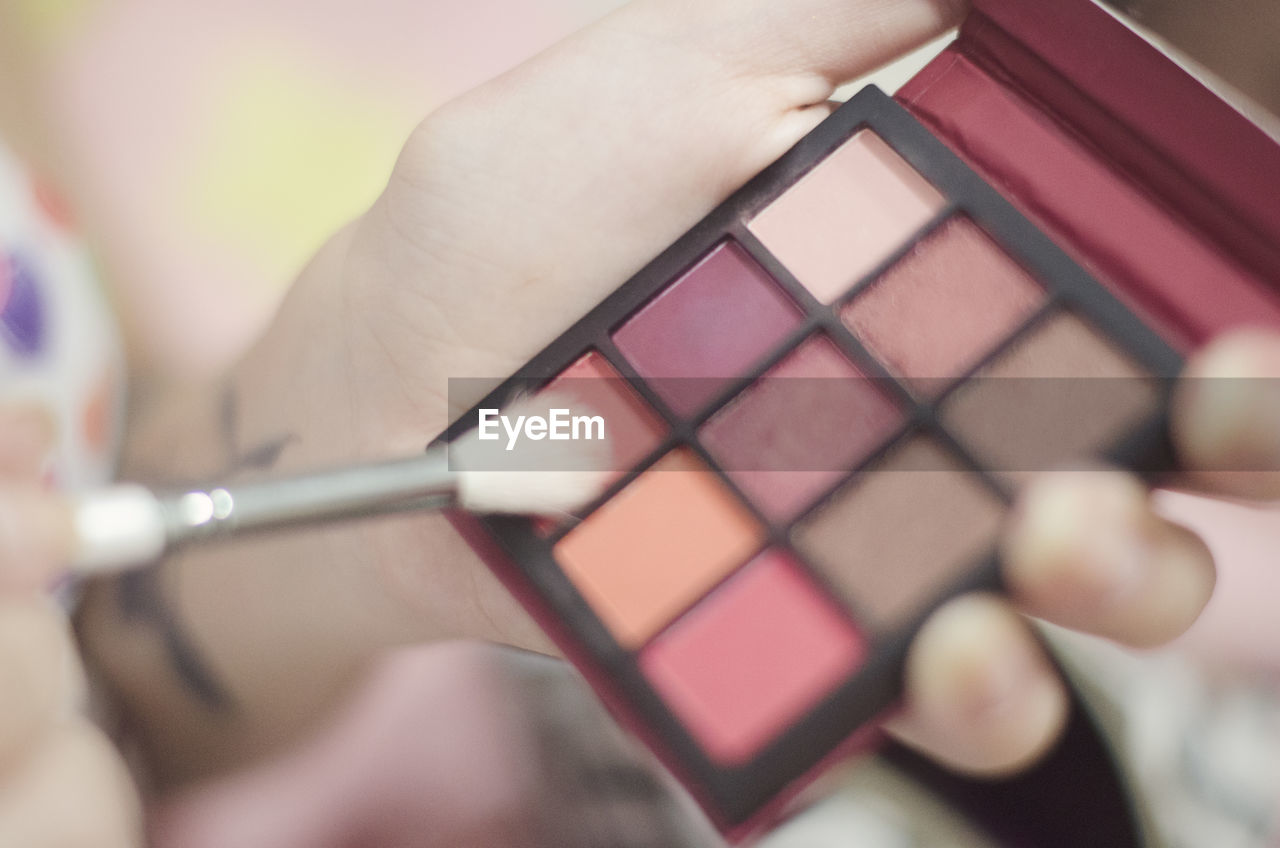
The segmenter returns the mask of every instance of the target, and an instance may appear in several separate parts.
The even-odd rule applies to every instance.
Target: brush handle
[[[167,520],[167,537],[169,545],[327,521],[364,517],[391,512],[448,506],[456,497],[457,475],[449,469],[447,451],[431,451],[412,458],[187,492],[161,501]]]
[[[229,539],[247,533],[403,511],[446,508],[456,502],[459,475],[449,469],[447,449],[435,449],[415,457],[273,479],[188,491],[181,494],[158,496],[143,486],[125,485],[86,495],[75,505],[74,518],[79,548],[70,567],[80,574],[115,572],[153,561],[173,547],[186,543]]]

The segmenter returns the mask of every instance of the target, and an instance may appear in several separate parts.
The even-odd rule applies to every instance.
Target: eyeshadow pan
[[[1001,522],[1004,505],[935,441],[919,435],[897,449],[872,470],[862,473],[793,534],[797,546],[870,625],[888,631],[911,621],[972,566],[976,559],[991,549]]]
[[[903,243],[946,206],[945,198],[873,131],[865,129],[856,133],[748,223],[749,229],[821,303],[832,303],[895,252]]]
[[[1096,456],[1127,431],[1157,411],[1158,385],[1151,375],[1074,314],[1062,312],[1037,327],[960,388],[943,405],[942,420],[964,446],[986,466],[1015,483],[1022,473],[1043,470],[1073,459]]]
[[[559,392],[604,418],[606,435],[613,458],[612,467],[621,471],[630,468],[656,448],[666,432],[665,425],[655,412],[629,387],[621,376],[600,353],[591,350],[558,375],[544,390]]]
[[[955,378],[968,371],[1044,302],[1044,290],[969,219],[957,216],[923,241],[873,284],[858,294],[841,312],[842,320],[870,351],[896,375],[916,381],[909,384],[913,393],[924,395],[943,385],[934,378]]]
[[[743,374],[801,322],[799,309],[768,274],[736,243],[728,240],[715,248],[614,333],[613,342],[641,376],[651,381],[650,386],[680,415],[689,415],[701,407],[729,380]]]
[[[622,646],[635,647],[646,641],[732,570],[747,560],[762,545],[763,529],[711,471],[685,448],[667,454],[571,531],[554,548],[554,556],[565,573]]]
[[[853,672],[866,653],[862,638],[786,553],[768,549],[657,638],[639,657],[643,672],[712,759],[731,765],[744,763]]]
[[[700,437],[720,465],[747,496],[770,519],[783,524],[795,516],[889,436],[902,420],[896,405],[848,361],[825,336],[811,337],[716,415],[701,430]]]

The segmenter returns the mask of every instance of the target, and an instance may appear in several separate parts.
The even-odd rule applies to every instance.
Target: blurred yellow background
[[[12,0],[0,6],[0,69],[20,91],[24,112],[8,120],[15,143],[67,196],[108,269],[137,369],[172,377],[213,373],[254,337],[301,266],[328,235],[375,199],[408,132],[437,105],[527,57],[619,4],[620,0],[473,0],[467,3],[402,0],[262,0],[210,3],[191,0]]]

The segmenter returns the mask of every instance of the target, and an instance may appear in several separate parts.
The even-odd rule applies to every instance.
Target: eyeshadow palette
[[[1152,473],[1170,464],[1165,419],[1168,380],[1180,370],[1180,356],[892,99],[868,87],[591,312],[451,428],[450,436],[476,426],[477,414],[523,391],[554,387],[584,401],[603,418],[619,464],[609,489],[583,513],[554,526],[511,517],[454,515],[452,520],[528,607],[621,718],[651,745],[726,833],[741,833],[833,754],[863,742],[900,693],[902,664],[912,635],[932,610],[959,592],[1000,587],[993,547],[1007,506],[1027,472],[1092,455]]]

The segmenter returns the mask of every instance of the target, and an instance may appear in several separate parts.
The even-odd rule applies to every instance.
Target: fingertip
[[[23,601],[0,601],[0,680],[4,680],[4,704],[0,714],[0,763],[14,761],[20,758],[50,730],[65,713],[64,703],[69,694],[67,664],[70,658],[70,641],[65,620],[51,605],[39,600]]]
[[[1135,477],[1121,472],[1105,470],[1053,471],[1035,477],[1020,495],[1001,542],[1003,577],[1012,594],[1029,613],[1052,620],[1082,616],[1103,603],[1128,595],[1139,580],[1146,553],[1137,530],[1149,516],[1146,488]]]
[[[1024,490],[1001,543],[1005,582],[1023,610],[1049,621],[1142,648],[1158,646],[1183,633],[1196,619],[1211,597],[1217,575],[1209,548],[1194,533],[1155,514],[1145,485],[1135,476],[1114,470],[1045,473]]]
[[[1199,617],[1213,596],[1217,581],[1217,569],[1213,554],[1204,540],[1189,528],[1164,519],[1157,519],[1157,530],[1153,538],[1153,557],[1164,566],[1160,569],[1158,588],[1144,597],[1145,602],[1135,606],[1129,617],[1127,645],[1138,648],[1153,648],[1161,646],[1184,634]]]
[[[1065,722],[1068,702],[1063,684],[1023,620],[1003,601],[992,596],[976,595],[953,600],[933,615],[917,635],[909,654],[906,671],[906,712],[889,725],[894,734],[956,771],[991,776],[1015,773],[1037,760],[1056,741]]]
[[[1190,360],[1173,396],[1171,426],[1173,439],[1185,466],[1190,469],[1194,483],[1209,490],[1243,497],[1269,500],[1280,498],[1280,334],[1256,329],[1247,329],[1230,333],[1214,341]]]
[[[0,488],[0,596],[37,592],[46,588],[65,567],[72,554],[74,545],[74,524],[71,509],[65,499],[56,494],[25,487]]]
[[[138,848],[143,844],[141,806],[131,778],[115,747],[91,724],[83,719],[70,722],[46,739],[17,770],[7,775],[0,801],[0,844],[55,846],[62,848]]]

